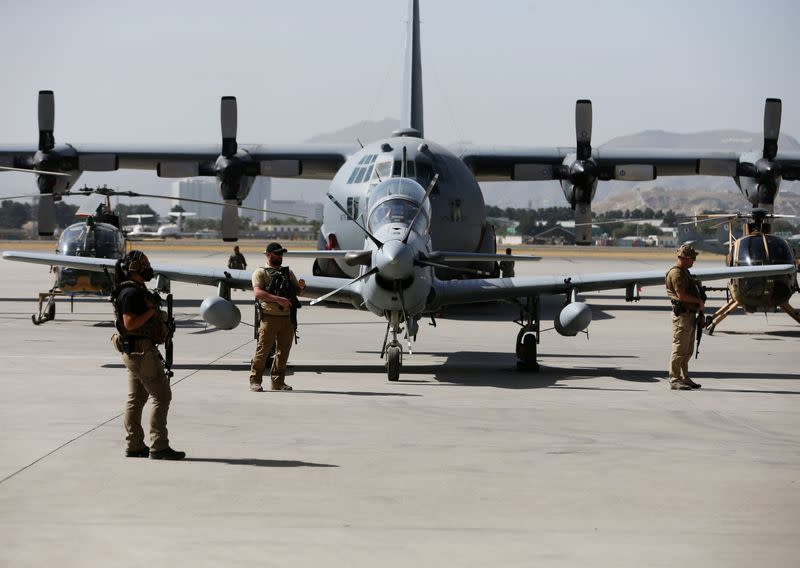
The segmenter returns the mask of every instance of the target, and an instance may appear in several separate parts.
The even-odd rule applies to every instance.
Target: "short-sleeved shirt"
[[[271,279],[271,277],[265,266],[254,271],[252,278],[252,285],[254,289],[257,287],[263,290],[268,290]],[[259,302],[263,314],[277,316],[290,316],[290,310],[282,308],[280,305],[274,302],[266,302],[260,299]],[[296,291],[300,289],[299,283],[293,272],[289,270],[291,282]]]
[[[117,306],[120,314],[128,314],[139,315],[147,311],[149,308],[146,302],[146,293],[139,287],[130,286],[122,289],[117,299]]]
[[[679,301],[679,293],[685,293],[699,298],[699,294],[693,278],[688,270],[675,265],[668,272],[666,276],[666,287],[668,297],[673,300]],[[696,310],[698,304],[690,304],[685,307],[692,311]]]

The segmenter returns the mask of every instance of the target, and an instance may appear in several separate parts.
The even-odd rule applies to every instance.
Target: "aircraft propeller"
[[[418,209],[401,239],[388,241],[384,243],[377,238],[342,206],[329,192],[327,196],[336,207],[351,221],[378,247],[374,253],[368,250],[358,251],[351,251],[345,256],[345,261],[349,266],[363,265],[372,267],[368,272],[356,278],[334,292],[316,300],[315,303],[323,300],[344,288],[372,274],[378,274],[387,281],[399,282],[413,276],[413,266],[425,266],[484,276],[491,274],[488,272],[470,268],[462,268],[450,266],[436,262],[441,257],[441,253],[434,251],[426,255],[420,251],[416,256],[412,247],[407,244],[417,219],[422,211],[422,206]],[[421,202],[427,200],[439,179],[439,174],[435,173],[430,181]]]
[[[37,184],[41,197],[38,203],[38,235],[49,236],[53,234],[56,222],[55,211],[55,203],[59,198],[59,193],[67,188],[68,183],[58,178],[70,175],[66,174],[57,175],[43,172],[55,172],[66,169],[74,169],[73,160],[68,159],[64,152],[55,149],[54,127],[55,115],[54,93],[50,90],[43,90],[38,92],[38,125],[39,133],[38,148],[30,164],[32,170],[37,171]]]
[[[764,117],[764,139],[762,152],[760,157],[755,153],[746,153],[741,156],[736,171],[735,181],[745,195],[754,207],[759,207],[772,211],[774,207],[774,200],[778,192],[783,173],[780,164],[774,161],[777,155],[782,109],[782,100],[774,98],[769,98],[765,100]]]
[[[597,164],[592,157],[591,137],[592,133],[592,106],[590,100],[583,99],[576,101],[575,115],[576,137],[576,153],[565,158],[564,163],[553,172],[555,179],[561,180],[563,191],[575,213],[576,235],[576,244],[583,245],[591,244],[591,204],[597,185],[599,173]]]
[[[220,111],[221,135],[222,139],[221,152],[214,165],[214,173],[219,181],[221,193],[227,207],[223,208],[222,221],[222,236],[224,241],[238,241],[238,207],[246,196],[255,178],[260,172],[260,165],[251,158],[245,151],[239,150],[237,140],[238,114],[236,97],[230,96],[225,96],[221,98]]]

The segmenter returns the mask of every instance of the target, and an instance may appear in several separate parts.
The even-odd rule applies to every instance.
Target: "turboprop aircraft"
[[[592,274],[568,274],[533,277],[484,277],[474,268],[455,268],[447,263],[470,262],[480,264],[505,259],[506,255],[439,250],[433,247],[432,232],[442,221],[432,216],[431,197],[439,178],[435,173],[426,190],[412,179],[403,176],[386,178],[374,188],[365,204],[367,225],[362,225],[331,195],[330,201],[364,237],[360,249],[286,253],[290,256],[325,257],[357,269],[359,273],[355,278],[298,275],[306,280],[305,297],[349,303],[358,308],[368,310],[388,321],[380,357],[385,358],[388,380],[399,380],[404,351],[399,336],[405,331],[407,341],[416,340],[420,318],[435,315],[448,306],[500,300],[519,303],[520,309],[519,330],[516,340],[516,354],[521,368],[537,370],[537,347],[540,337],[539,298],[543,295],[564,295],[565,305],[555,318],[555,330],[562,335],[574,336],[588,327],[592,320],[590,307],[577,299],[580,292],[624,288],[627,300],[637,300],[640,286],[664,283],[665,271]],[[224,270],[153,264],[158,289],[168,293],[171,280],[216,286],[218,294],[205,298],[199,311],[205,321],[221,329],[233,329],[241,322],[241,312],[231,300],[230,291],[234,288],[251,289],[252,271]],[[2,254],[6,259],[32,263],[58,265],[100,272],[115,266],[112,260],[9,251]],[[794,275],[794,264],[765,266],[727,267],[694,270],[694,274],[703,280]],[[474,278],[444,280],[437,277],[438,271],[468,273]],[[537,257],[514,256],[515,260],[533,260]]]
[[[800,152],[777,152],[782,101],[767,98],[764,116],[764,143],[761,152],[740,153],[724,150],[610,149],[592,147],[592,106],[589,100],[576,101],[576,147],[528,148],[476,147],[451,151],[425,138],[423,122],[422,77],[418,0],[410,1],[404,116],[406,127],[364,148],[351,145],[293,145],[239,144],[237,140],[238,112],[235,96],[221,97],[221,144],[167,147],[155,144],[139,148],[107,144],[55,144],[55,104],[52,90],[38,92],[39,145],[0,145],[0,169],[21,169],[35,172],[40,193],[53,199],[40,199],[39,234],[53,234],[53,202],[73,186],[83,171],[113,171],[119,169],[143,169],[155,172],[160,177],[214,176],[219,182],[221,197],[229,206],[222,209],[222,239],[232,241],[238,238],[237,208],[247,196],[256,176],[316,179],[331,179],[331,194],[357,214],[371,189],[383,178],[398,174],[402,151],[407,149],[408,175],[425,187],[434,172],[441,176],[431,202],[433,216],[444,220],[431,228],[434,245],[440,249],[494,253],[493,231],[484,214],[479,181],[504,180],[521,181],[558,180],[566,198],[575,211],[578,244],[591,244],[591,204],[600,180],[640,181],[675,175],[706,175],[731,176],[752,203],[770,210],[782,179],[800,179]],[[331,206],[320,239],[320,248],[358,248],[361,235]],[[342,275],[335,269],[354,274],[339,261],[319,266],[319,274]]]

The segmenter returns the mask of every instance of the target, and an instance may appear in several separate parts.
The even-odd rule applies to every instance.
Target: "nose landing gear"
[[[403,332],[403,328],[401,327],[402,313],[398,311],[393,311],[390,315],[385,335],[381,354],[381,358],[386,358],[387,377],[389,381],[395,382],[399,380],[400,370],[402,366],[403,352],[402,344],[398,339],[398,334]],[[392,335],[392,340],[387,342],[390,331]]]

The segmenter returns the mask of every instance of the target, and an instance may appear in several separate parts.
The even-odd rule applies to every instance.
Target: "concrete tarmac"
[[[198,302],[214,289],[174,283],[178,327],[169,429],[172,446],[189,454],[182,463],[125,458],[121,414],[126,394],[126,373],[110,342],[111,305],[104,301],[58,301],[56,320],[32,326],[36,293],[52,286],[48,268],[0,260],[1,397],[0,402],[0,566],[315,566],[752,566],[793,566],[800,553],[799,326],[784,314],[730,316],[703,343],[690,369],[701,391],[670,391],[666,376],[671,337],[669,309],[661,288],[645,289],[639,304],[624,304],[622,291],[585,295],[595,315],[587,337],[564,338],[548,330],[539,345],[541,372],[533,375],[515,370],[516,311],[494,304],[457,310],[437,320],[435,329],[423,321],[413,354],[405,356],[400,383],[389,383],[378,355],[386,324],[367,312],[321,306],[301,308],[301,342],[292,349],[288,381],[296,391],[253,393],[248,390],[249,361],[254,349],[250,294],[236,291],[245,323],[229,332],[208,329],[198,315]],[[592,257],[557,257],[517,266],[517,275],[668,268],[669,260],[636,255],[627,260]],[[229,251],[152,249],[151,260],[224,267]],[[292,260],[296,273],[309,273],[309,262]],[[546,302],[545,313],[551,317],[559,300]],[[725,295],[716,294],[708,305],[719,307]],[[252,252],[251,267],[264,259]]]

